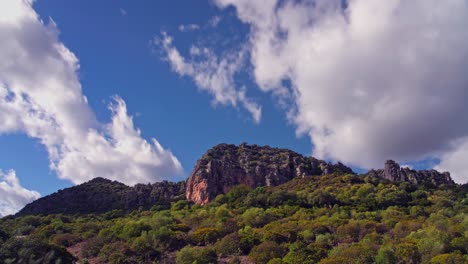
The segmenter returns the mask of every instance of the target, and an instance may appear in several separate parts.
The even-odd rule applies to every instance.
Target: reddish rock
[[[319,175],[336,172],[353,173],[351,169],[340,163],[335,165],[310,157],[305,157],[291,150],[272,148],[268,146],[262,146],[242,144],[238,146],[225,144],[220,144],[207,151],[196,164],[190,176],[187,180],[187,184],[186,195],[187,199],[201,205],[206,204],[220,194],[225,194],[234,186],[242,184],[251,188],[255,188],[261,186],[275,186],[286,182],[296,177],[303,177],[313,175]]]

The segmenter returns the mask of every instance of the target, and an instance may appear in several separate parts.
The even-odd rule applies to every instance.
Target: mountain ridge
[[[225,194],[238,185],[245,185],[252,189],[264,186],[276,186],[287,182],[297,177],[317,176],[337,173],[356,175],[352,169],[339,162],[334,164],[311,157],[307,157],[288,149],[274,148],[267,146],[251,145],[244,143],[239,145],[227,144],[219,144],[206,151],[196,163],[187,181],[175,182],[164,181],[151,184],[138,184],[131,187],[117,181],[113,181],[99,177],[82,184],[61,190],[32,202],[19,211],[16,216],[44,214],[78,214],[103,213],[113,210],[119,210],[127,212],[141,208],[148,209],[154,206],[161,208],[168,208],[171,202],[184,198],[199,205],[204,205],[210,202],[218,195]],[[402,168],[394,161],[388,159],[383,169],[373,170],[361,175],[375,178],[384,179],[395,182],[406,181],[412,184],[430,184],[437,186],[444,184],[454,184],[448,172],[441,173],[434,170],[426,170],[418,171],[407,168]]]
[[[105,178],[98,177],[79,185],[60,190],[30,203],[17,213],[16,216],[44,214],[55,214],[59,213],[68,214],[78,214],[101,213],[107,212],[113,210],[120,210],[127,212],[141,208],[148,209],[155,205],[166,207],[170,206],[170,202],[183,197],[185,186],[185,182],[172,182],[164,181],[151,184],[138,184],[132,187],[126,185],[117,181],[113,181]]]

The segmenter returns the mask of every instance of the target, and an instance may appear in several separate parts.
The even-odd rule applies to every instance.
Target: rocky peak
[[[333,164],[310,157],[305,157],[291,150],[274,148],[267,146],[249,145],[244,143],[238,146],[227,144],[221,144],[214,147],[207,151],[197,162],[191,174],[187,180],[187,184],[186,195],[187,199],[202,205],[207,203],[219,194],[225,194],[233,187],[240,184],[246,185],[252,188],[263,186],[275,186],[286,182],[296,177],[303,177],[311,175],[317,175],[328,174],[336,172],[349,173],[354,173],[351,169],[340,163]]]
[[[435,185],[448,184],[454,184],[449,172],[443,172],[441,173],[435,170],[422,170],[418,171],[405,167],[402,169],[398,163],[392,160],[387,160],[384,165],[384,169],[376,170],[372,170],[368,172],[369,176],[381,178],[396,182],[405,181],[415,184],[419,184],[430,183]]]

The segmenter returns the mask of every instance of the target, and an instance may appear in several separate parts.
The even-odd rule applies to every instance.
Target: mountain
[[[140,184],[130,187],[122,183],[101,178],[96,178],[86,183],[62,190],[39,199],[29,204],[19,212],[16,216],[46,214],[79,214],[102,213],[114,210],[120,210],[127,212],[140,208],[148,209],[155,205],[163,208],[171,206],[169,202],[183,198],[185,194],[186,199],[200,205],[205,205],[218,195],[227,193],[234,187],[238,185],[244,185],[252,189],[263,186],[276,186],[286,183],[295,178],[333,174],[355,174],[352,169],[340,163],[333,164],[311,157],[307,157],[287,149],[274,148],[267,146],[249,145],[244,143],[238,146],[229,144],[220,144],[210,149],[198,160],[186,182],[175,183],[166,181],[152,184]],[[369,171],[365,176],[387,180],[395,182],[406,181],[413,184],[430,184],[437,186],[444,184],[454,184],[448,172],[440,173],[434,170],[426,170],[418,171],[407,168],[402,168],[395,162],[390,160],[385,163],[384,169],[374,170]]]
[[[228,193],[219,195],[206,206],[200,206],[183,199],[159,210],[136,210],[126,214],[73,214],[29,215],[21,217],[5,217],[0,219],[0,263],[74,263],[74,258],[78,259],[77,263],[171,263],[175,264],[198,263],[237,263],[328,264],[332,263],[349,264],[398,263],[468,263],[468,233],[466,229],[468,206],[468,185],[447,184],[437,185],[396,181],[368,175],[334,173],[325,175],[297,177],[281,185],[251,189],[245,186],[234,187]],[[122,192],[128,188],[121,184],[101,179],[97,179],[86,185],[122,187]],[[66,206],[62,201],[58,206]]]
[[[133,187],[130,187],[122,183],[102,178],[96,178],[90,181],[70,188],[64,189],[52,194],[39,199],[25,206],[16,216],[30,215],[67,214],[78,214],[101,213],[107,212],[116,209],[127,212],[141,208],[148,209],[155,205],[166,207],[170,205],[170,201],[183,197],[185,189],[185,182],[180,182],[176,183],[165,181],[152,184],[138,184]]]
[[[242,144],[238,146],[221,144],[207,151],[196,164],[187,182],[164,182],[130,187],[115,181],[97,178],[80,185],[59,191],[29,204],[14,217],[0,218],[0,263],[76,263],[141,263],[285,263],[340,263],[344,264],[399,263],[468,263],[466,216],[468,212],[468,184],[462,185],[454,184],[449,174],[430,170],[418,171],[401,167],[394,161],[386,161],[384,168],[359,175],[341,163],[333,164],[287,150],[262,146]]]
[[[273,148],[268,146],[249,145],[244,143],[238,146],[227,144],[220,144],[208,150],[197,162],[191,174],[187,180],[186,198],[191,201],[203,205],[214,199],[217,195],[226,193],[235,186],[240,184],[245,185],[253,189],[260,186],[276,186],[284,183],[296,177],[300,177],[329,174],[336,172],[354,174],[352,170],[341,163],[333,164],[310,157],[306,157],[288,149]]]
[[[220,194],[225,194],[235,186],[240,184],[245,185],[253,189],[262,186],[276,186],[287,182],[296,177],[331,174],[333,173],[354,174],[353,170],[341,163],[333,164],[311,157],[306,157],[288,149],[273,148],[268,146],[249,145],[244,143],[238,146],[226,144],[220,144],[208,150],[197,162],[191,174],[187,180],[186,198],[197,204],[204,205]],[[424,170],[418,171],[407,168],[402,168],[394,161],[390,160],[385,163],[384,169],[368,171],[367,176],[398,182],[405,181],[415,184],[432,184],[436,186],[443,184],[454,184],[448,172],[441,173],[435,170]]]

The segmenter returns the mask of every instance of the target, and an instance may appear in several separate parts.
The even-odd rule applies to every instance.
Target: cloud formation
[[[181,76],[191,77],[199,89],[210,93],[213,97],[212,103],[215,104],[238,106],[239,104],[249,112],[256,123],[259,123],[261,119],[261,107],[253,100],[246,95],[246,89],[243,87],[236,87],[234,79],[236,74],[241,71],[242,67],[245,63],[245,50],[243,49],[237,52],[226,53],[219,57],[211,50],[205,47],[192,46],[190,50],[190,58],[183,57],[179,51],[173,44],[173,38],[163,31],[162,37],[156,37],[153,43],[164,52],[164,59],[168,61],[172,68],[172,70]]]
[[[468,151],[468,139],[459,139],[459,145],[453,146],[453,151],[449,151],[441,155],[441,163],[434,168],[440,171],[450,171],[452,177],[455,182],[462,183],[467,183],[468,181],[467,165]]]
[[[39,193],[35,191],[28,190],[21,186],[20,182],[16,175],[15,171],[11,170],[6,173],[0,170],[0,197],[3,197],[0,200],[0,217],[16,213],[19,210],[26,204],[35,200],[41,197]]]
[[[0,134],[17,133],[24,133],[42,143],[48,152],[51,169],[56,172],[59,178],[66,179],[76,184],[86,181],[98,176],[120,181],[132,185],[138,183],[158,181],[182,174],[181,164],[169,150],[164,149],[156,139],[147,140],[142,138],[140,130],[134,126],[133,119],[127,112],[126,103],[116,95],[109,106],[112,115],[110,124],[99,122],[83,94],[78,76],[79,62],[75,55],[60,42],[56,25],[51,20],[47,25],[43,23],[33,9],[31,1],[13,0],[0,2],[0,75]]]
[[[283,1],[215,0],[220,9],[233,6],[239,19],[250,26],[249,53],[255,79],[261,90],[268,92],[285,91],[284,81],[290,81],[289,93],[295,100],[288,117],[298,126],[298,132],[308,134],[314,146],[313,156],[332,159],[367,168],[380,167],[383,161],[390,158],[408,162],[429,158],[442,158],[440,168],[450,170],[457,182],[468,182],[468,170],[462,170],[466,165],[466,151],[468,131],[468,78],[466,72],[468,65],[468,2],[461,0],[420,0],[408,1],[392,0],[386,1],[364,0],[323,0]]]

